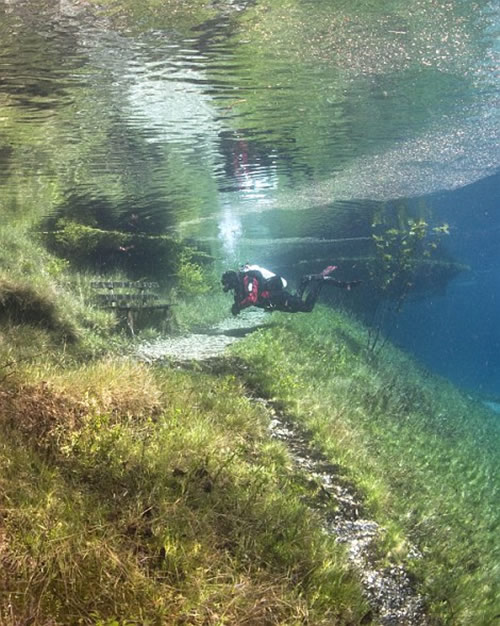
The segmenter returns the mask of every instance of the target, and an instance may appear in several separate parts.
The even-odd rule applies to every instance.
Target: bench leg
[[[127,325],[130,331],[132,336],[135,337],[134,326],[134,312],[130,310],[127,313]]]

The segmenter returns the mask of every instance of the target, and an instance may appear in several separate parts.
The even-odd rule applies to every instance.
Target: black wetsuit
[[[281,278],[277,276],[265,279],[260,271],[254,270],[237,272],[238,284],[234,288],[234,303],[232,309],[233,314],[238,314],[240,310],[251,306],[255,306],[270,311],[278,311],[290,313],[305,312],[311,312],[315,305],[320,294],[322,286],[327,282],[339,287],[349,289],[358,282],[345,282],[336,280],[329,276],[318,275],[308,275],[303,277],[296,294],[292,294],[283,288]],[[306,294],[305,300],[302,298]]]

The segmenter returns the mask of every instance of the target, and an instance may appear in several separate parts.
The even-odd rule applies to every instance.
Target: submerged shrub
[[[44,294],[29,284],[0,279],[0,322],[7,322],[13,324],[27,324],[39,327],[62,334],[66,340],[72,341],[76,340],[76,329],[62,314],[57,305],[56,294],[47,290]]]
[[[201,295],[207,293],[212,289],[214,281],[213,277],[209,275],[200,263],[194,261],[190,249],[182,253],[180,257],[179,268],[177,272],[178,288],[181,293],[185,295]]]
[[[49,248],[63,258],[79,267],[99,268],[106,267],[108,271],[122,268],[129,276],[142,277],[153,277],[163,283],[168,279],[175,279],[187,286],[187,293],[199,292],[200,284],[204,283],[203,266],[213,261],[212,256],[191,247],[169,235],[138,232],[131,233],[119,230],[108,230],[82,224],[72,220],[60,219],[55,223],[55,229],[46,233],[46,242]]]
[[[129,242],[130,235],[116,231],[108,231],[88,226],[71,221],[61,219],[57,224],[57,230],[50,234],[49,241],[52,245],[54,249],[64,257],[74,260],[82,260],[91,259],[101,254],[119,250],[120,246],[126,246]]]

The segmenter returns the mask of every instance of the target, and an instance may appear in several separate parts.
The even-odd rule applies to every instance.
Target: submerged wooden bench
[[[159,284],[155,282],[150,282],[140,281],[136,282],[124,281],[93,281],[90,286],[97,291],[96,296],[97,301],[101,307],[123,313],[126,317],[127,324],[132,334],[136,334],[134,330],[138,314],[143,312],[162,311],[168,312],[171,305],[168,303],[160,302],[160,296],[152,290],[159,290]]]

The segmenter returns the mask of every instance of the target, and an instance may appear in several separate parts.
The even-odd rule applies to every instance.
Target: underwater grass
[[[117,320],[113,314],[94,305],[90,283],[97,277],[70,271],[68,263],[47,251],[32,231],[7,223],[0,231],[0,368],[4,361],[2,353],[2,344],[8,344],[12,358],[24,361],[28,354],[49,359],[59,352],[58,359],[72,351],[75,358],[86,358],[104,353],[117,343],[117,335],[113,333],[117,326]]]
[[[209,293],[185,298],[174,299],[173,314],[173,328],[178,332],[186,332],[194,330],[205,329],[228,317],[228,297],[218,288]]]
[[[500,520],[500,473],[497,460],[500,440],[500,424],[496,416],[446,382],[420,368],[402,353],[389,346],[378,357],[366,353],[366,329],[341,314],[320,307],[308,316],[284,316],[275,319],[274,328],[259,331],[232,349],[251,366],[247,375],[250,385],[271,398],[313,433],[316,445],[335,462],[343,466],[349,477],[365,495],[366,504],[387,529],[385,550],[391,559],[408,558],[409,540],[418,547],[421,557],[407,561],[430,600],[430,610],[434,617],[453,624],[491,624],[500,612],[500,547],[498,543]]]
[[[27,319],[9,305],[0,329],[0,624],[126,623],[259,624],[359,624],[367,614],[365,603],[338,547],[321,532],[318,520],[305,508],[286,453],[280,444],[269,441],[266,415],[245,399],[245,389],[232,377],[217,378],[203,373],[151,369],[122,360],[84,361],[107,352],[122,352],[129,338],[116,331],[116,318],[92,304],[92,274],[70,272],[67,266],[17,230],[3,230],[0,257],[0,284],[34,306],[41,319]],[[388,530],[380,558],[406,559],[410,539],[423,555],[408,562],[430,599],[435,619],[454,624],[489,624],[498,613],[498,578],[498,418],[421,369],[389,345],[380,356],[365,354],[366,329],[320,306],[308,316],[276,316],[270,329],[254,333],[235,350],[251,367],[245,373],[248,383],[268,396],[313,432],[317,446],[343,467],[351,480],[365,493],[367,505]],[[226,316],[227,296],[208,294],[187,300],[175,299],[174,327],[181,331],[213,323]]]
[[[77,368],[31,365],[3,381],[0,400],[0,624],[12,625],[27,622],[34,624],[100,623],[279,624],[360,624],[368,611],[357,582],[347,566],[341,549],[322,530],[314,514],[306,510],[285,449],[268,438],[268,414],[245,397],[244,388],[233,376],[216,377],[205,373],[149,368],[142,365],[108,360]]]

